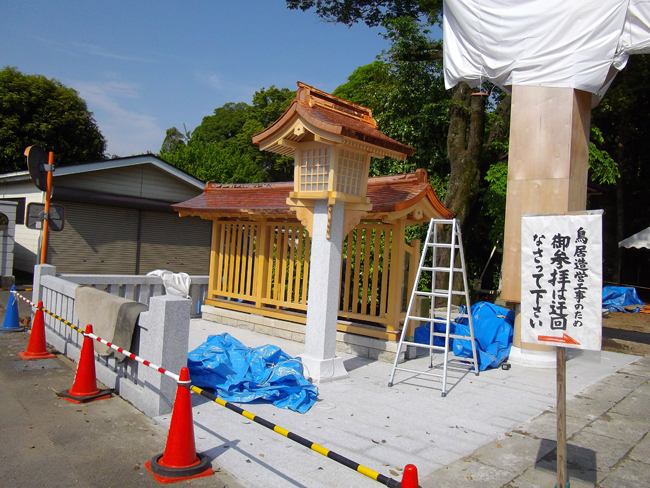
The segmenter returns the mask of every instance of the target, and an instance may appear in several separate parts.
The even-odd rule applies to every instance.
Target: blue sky
[[[329,92],[344,82],[357,67],[371,63],[388,45],[380,35],[380,29],[370,29],[362,23],[351,28],[322,22],[313,12],[289,11],[284,0],[222,0],[58,1],[2,0],[0,8],[0,67],[15,66],[24,74],[42,74],[77,90],[86,101],[107,141],[107,153],[123,156],[159,150],[168,127],[176,126],[182,131],[183,123],[191,130],[216,108],[230,102],[250,102],[255,91],[272,85],[294,89],[298,80]]]

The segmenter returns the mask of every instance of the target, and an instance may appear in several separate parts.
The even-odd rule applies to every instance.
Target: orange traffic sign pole
[[[41,259],[40,264],[46,264],[47,256],[48,235],[49,223],[50,202],[52,186],[52,177],[54,162],[54,153],[49,151],[47,174],[47,184],[45,204],[44,215],[42,240],[41,255]]]

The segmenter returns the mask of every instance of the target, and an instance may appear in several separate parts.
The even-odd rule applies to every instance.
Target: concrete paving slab
[[[650,434],[646,433],[644,437],[635,447],[629,455],[630,459],[650,464]]]
[[[555,442],[550,442],[545,439],[539,439],[524,435],[513,433],[493,441],[483,446],[470,455],[467,459],[497,468],[504,468],[508,471],[515,472],[524,472],[530,465],[532,460],[533,462],[539,460],[550,452],[555,448]]]
[[[447,385],[452,387],[446,398],[441,398],[441,379],[405,372],[396,372],[394,387],[387,387],[393,364],[341,354],[350,378],[319,385],[318,402],[304,415],[263,404],[241,405],[246,410],[389,477],[400,479],[405,463],[417,464],[422,487],[502,486],[522,475],[526,457],[531,462],[546,453],[534,451],[541,441],[530,435],[512,433],[517,427],[555,406],[555,370],[532,369],[514,365],[509,371],[499,369],[483,372],[478,376],[465,372],[450,374]],[[211,402],[194,401],[197,449],[215,456],[216,462],[248,487],[377,487],[377,483]],[[599,362],[577,355],[568,361],[568,396],[581,395],[577,407],[588,404],[592,417],[626,396],[633,382],[627,381],[611,399],[583,395],[583,391],[614,372],[629,365],[638,357],[602,352]],[[228,333],[250,347],[273,343],[292,356],[302,355],[305,345],[277,337],[259,334],[252,331],[197,319],[192,321],[189,344],[191,351],[213,334]],[[568,422],[576,433],[595,418],[569,415]],[[408,367],[420,371],[427,370],[428,357],[418,357],[408,363]],[[486,444],[485,460],[465,462],[467,457]],[[549,415],[549,423],[535,432],[549,440],[547,429],[555,425],[555,415]],[[163,425],[169,424],[169,416],[155,418]],[[521,442],[509,444],[505,432]],[[493,447],[494,441],[503,442],[502,448]],[[440,355],[434,355],[435,363],[440,365]]]
[[[555,470],[555,463],[538,463],[537,465],[528,469],[521,475],[517,477],[503,488],[553,488],[557,483],[557,476]],[[593,488],[598,480],[598,476],[595,471],[581,472],[569,469],[568,474],[571,488]]]
[[[420,484],[422,488],[501,488],[519,474],[515,471],[509,471],[501,468],[497,468],[477,462],[467,460],[464,462],[456,463],[435,472],[435,477],[430,477],[420,478]]]
[[[636,488],[648,486],[648,480],[650,480],[650,465],[641,462],[630,460],[626,460],[600,484],[600,488]]]
[[[623,440],[600,435],[586,429],[567,440],[567,464],[570,469],[572,468],[578,471],[583,470],[590,470],[605,473],[609,472],[618,462],[626,456],[630,449],[630,440]],[[557,457],[554,450],[548,460],[553,460]]]
[[[604,414],[585,428],[585,432],[596,434],[612,439],[618,439],[635,444],[643,438],[650,425],[650,419],[639,417],[632,417],[625,415],[616,414],[611,412]]]

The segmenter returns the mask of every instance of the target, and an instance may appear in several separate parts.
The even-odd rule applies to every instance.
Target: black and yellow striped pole
[[[379,473],[351,460],[346,457],[310,441],[303,437],[278,426],[235,405],[217,397],[196,386],[192,385],[190,390],[236,413],[285,437],[330,459],[339,463],[391,488],[401,488],[400,482]]]
[[[346,457],[328,449],[272,423],[214,395],[194,385],[188,385],[191,391],[220,405],[301,445],[391,488],[418,488],[416,466],[408,465],[415,473],[409,472],[407,481],[406,468],[404,483],[388,477],[351,460]],[[145,365],[173,378],[179,382],[179,376],[142,358],[91,333],[87,333],[78,327],[54,313],[42,307],[37,307],[45,313],[53,317],[74,330],[106,345]],[[32,306],[38,306],[15,291],[14,294]]]

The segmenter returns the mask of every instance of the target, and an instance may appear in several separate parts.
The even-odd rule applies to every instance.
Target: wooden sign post
[[[557,383],[557,487],[568,487],[566,432],[566,347],[593,350],[601,350],[602,333],[602,210],[560,214],[524,215],[521,220],[521,340],[526,343],[556,345]]]

